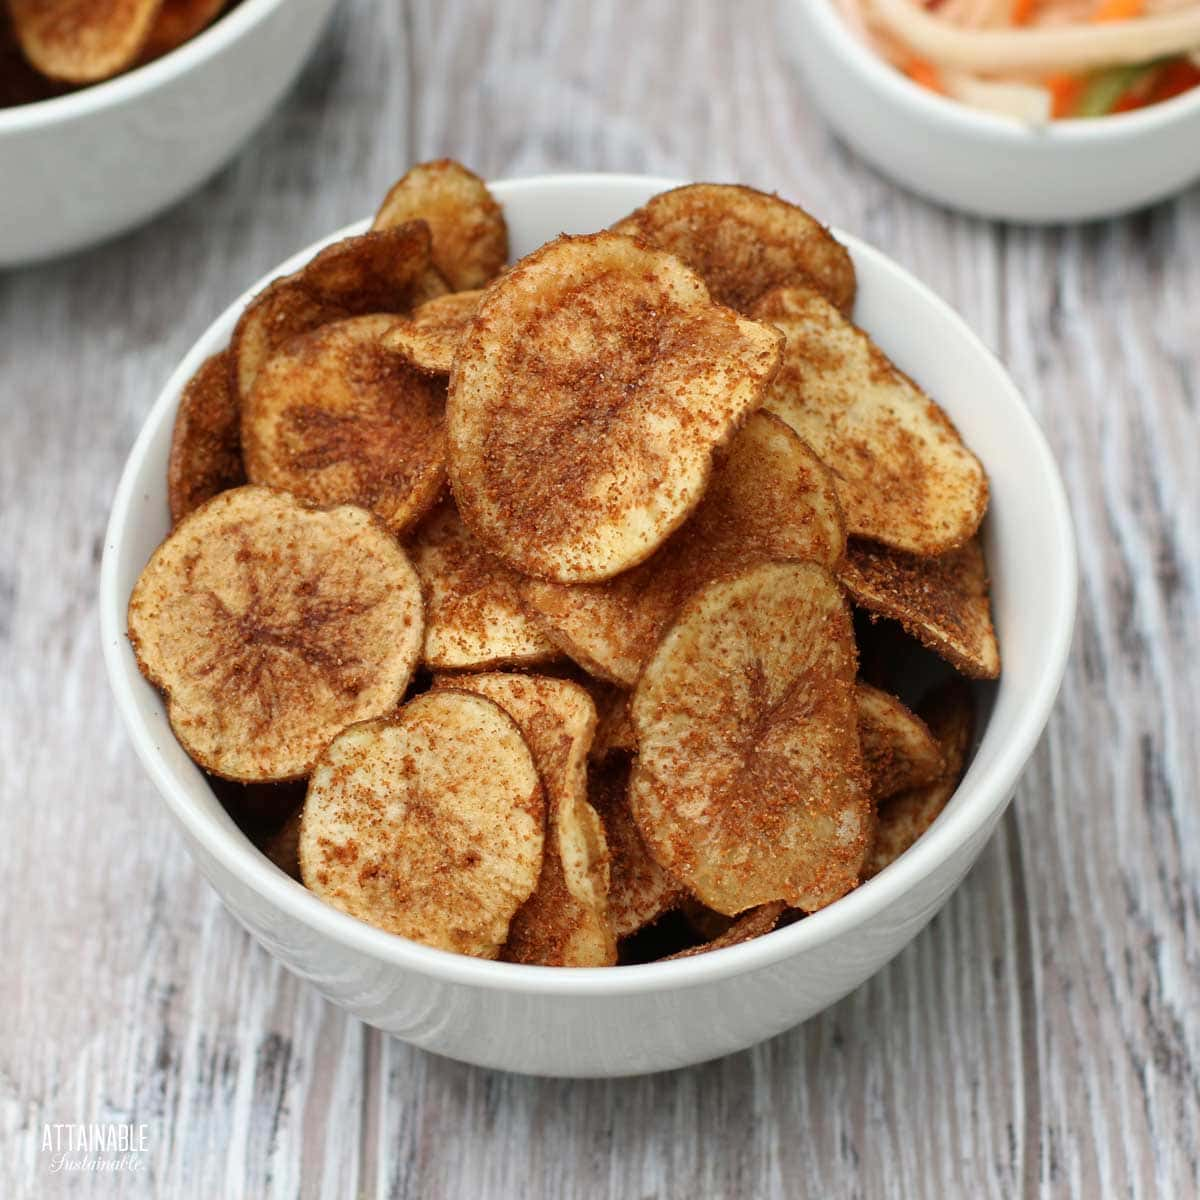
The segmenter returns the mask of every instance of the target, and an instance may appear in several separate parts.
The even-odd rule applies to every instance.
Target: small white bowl
[[[920,88],[871,51],[848,25],[831,0],[779,0],[778,14],[783,41],[800,68],[813,102],[836,132],[866,159],[902,185],[935,202],[985,217],[1028,223],[1072,222],[1112,216],[1139,208],[1176,193],[1200,175],[1200,89],[1143,110],[1100,118],[1057,120],[1038,127],[973,108]]]
[[[0,110],[0,269],[68,253],[118,234],[146,220],[187,194],[228,160],[270,112],[309,55],[336,0],[246,0],[193,39],[148,65],[61,97]]]
[[[127,598],[143,566],[169,528],[164,475],[180,389],[203,360],[225,344],[248,297],[270,279],[299,267],[320,247],[312,245],[272,271],[223,313],[192,348],[165,386],[132,449],[114,500],[101,572],[100,601],[104,654],[117,705],[139,756],[184,835],[197,864],[236,918],[285,965],[358,1017],[415,1045],[476,1064],[545,1075],[612,1076],[678,1067],[729,1053],[795,1025],[851,991],[906,945],[940,908],[979,853],[1003,811],[1046,722],[1063,674],[1075,611],[1076,564],[1072,528],[1062,484],[1046,442],[1002,367],[947,305],[881,253],[840,233],[859,271],[856,316],[891,355],[945,406],[990,473],[992,504],[985,531],[1005,673],[998,685],[984,689],[986,719],[971,767],[947,809],[915,847],[871,881],[819,913],[747,944],[679,961],[608,969],[555,969],[493,962],[445,953],[372,928],[323,903],[276,868],[240,833],[172,734],[159,695],[140,675],[125,635]],[[562,231],[589,232],[606,226],[674,182],[635,176],[582,175],[509,181],[491,185],[508,218],[514,254],[523,255]],[[339,231],[331,240],[364,230],[364,223]]]

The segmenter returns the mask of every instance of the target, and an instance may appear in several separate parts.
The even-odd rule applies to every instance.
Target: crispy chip
[[[974,732],[974,704],[970,687],[960,679],[951,679],[933,693],[920,711],[939,746],[945,767],[940,777],[931,783],[898,793],[880,804],[874,842],[863,869],[863,879],[876,875],[909,848],[932,824],[952,797],[963,775]]]
[[[633,819],[628,800],[630,762],[625,756],[613,755],[601,763],[594,763],[589,771],[589,798],[602,821],[609,853],[610,877],[608,912],[611,927],[618,938],[628,937],[679,906],[686,897],[685,889],[657,863],[650,853]]]
[[[377,927],[438,948],[495,959],[507,936],[512,917],[533,892],[542,864],[544,800],[533,757],[515,722],[497,705],[480,695],[445,689],[426,693],[409,702],[395,717],[362,723],[341,732],[320,758],[310,782],[301,825],[300,859],[304,884],[333,906]]]
[[[790,427],[766,412],[754,413],[733,440],[727,456],[715,466],[705,497],[691,518],[648,560],[610,581],[587,584],[562,584],[528,579],[521,587],[521,598],[551,640],[594,675],[631,687],[683,602],[703,584],[757,562],[783,558],[807,559],[832,567],[841,559],[846,544],[840,508],[830,474]]]
[[[811,563],[767,563],[708,585],[692,597],[655,651],[635,689],[630,708],[640,748],[630,787],[630,802],[637,825],[655,859],[707,906],[730,916],[775,899],[812,912],[851,890],[868,846],[872,815],[859,746],[854,686],[855,652],[850,616],[838,585],[826,569]]]
[[[567,582],[607,579],[647,558],[686,517],[704,495],[714,453],[759,404],[779,361],[779,333],[712,303],[699,279],[675,259],[613,234],[558,239],[526,258],[489,289],[455,359],[447,408],[450,480],[464,521],[488,548],[525,573]]]
[[[432,261],[454,291],[478,289],[498,275],[508,259],[508,231],[502,211],[481,179],[454,160],[443,159],[414,166],[390,189],[373,223],[374,230],[387,229],[414,219],[426,220],[432,232]]]
[[[897,621],[909,633],[968,677],[994,679],[1000,674],[999,649],[991,617],[986,564],[978,537],[958,549],[934,558],[912,556],[852,538],[838,576],[856,604],[874,613]]]
[[[299,855],[300,832],[302,817],[302,808],[297,808],[284,822],[277,831],[266,840],[263,846],[263,851],[267,858],[286,874],[298,881],[302,880]]]
[[[300,271],[272,282],[250,302],[234,330],[230,346],[232,391],[242,402],[249,395],[257,373],[270,356],[290,338],[332,322],[356,316],[382,313],[405,314],[429,299],[445,293],[446,284],[431,266],[429,228],[424,222],[414,221],[394,228],[347,238],[323,249]]]
[[[592,759],[600,760],[615,752],[636,753],[637,746],[636,735],[629,712],[629,691],[593,677],[589,688],[598,713],[597,727],[591,750]]]
[[[356,507],[313,510],[287,494],[248,485],[221,493],[184,519],[154,554],[135,585],[129,604],[129,636],[143,674],[165,693],[169,720],[179,741],[195,761],[212,773],[248,783],[304,777],[328,741],[346,725],[388,712],[400,701],[417,660],[423,636],[420,584],[402,549],[370,513]]]
[[[182,45],[212,23],[225,6],[226,0],[164,0],[140,56],[145,61],[158,57]]]
[[[872,798],[878,801],[902,791],[926,784],[938,778],[944,772],[941,751],[925,723],[896,698],[878,688],[859,682],[856,693],[860,743]]]
[[[616,964],[616,941],[608,920],[609,865],[603,825],[587,798],[587,758],[596,723],[596,712],[585,689],[569,681],[539,676],[488,673],[444,678],[434,685],[456,687],[488,697],[513,718],[529,746],[540,776],[547,805],[547,830],[541,874],[535,891],[514,916],[501,957],[508,961],[551,966],[602,966]]]
[[[354,503],[373,510],[399,536],[431,511],[445,487],[445,385],[386,344],[383,336],[394,322],[388,316],[368,316],[334,322],[292,339],[263,365],[243,406],[241,427],[246,473],[252,482],[281,487],[317,504]]]
[[[810,282],[844,313],[852,311],[856,287],[854,266],[848,252],[822,225],[801,208],[773,195],[740,185],[692,184],[661,193],[613,227],[614,231],[639,237],[655,247],[673,253],[700,275],[717,301],[746,314],[761,295],[776,287]]]
[[[15,34],[28,61],[40,72],[51,79],[74,84],[94,83],[111,77],[133,65],[141,53],[158,18],[162,0],[9,0],[8,6]]]
[[[787,906],[781,901],[774,901],[750,909],[733,920],[726,930],[705,943],[670,955],[661,961],[668,961],[685,958],[743,943],[773,931]]]
[[[417,365],[433,373],[449,375],[454,357],[465,330],[477,311],[483,291],[467,291],[447,294],[424,303],[414,311],[410,319],[397,321],[387,336],[387,341],[404,352]]]
[[[848,531],[918,554],[936,555],[962,544],[977,530],[985,511],[989,491],[982,465],[963,443],[946,414],[886,358],[866,333],[843,317],[834,306],[810,287],[777,289],[754,305],[754,317],[778,325],[787,339],[782,367],[767,396],[766,407],[791,425],[835,474]]]
[[[245,483],[246,477],[241,448],[239,411],[229,389],[227,352],[221,352],[208,358],[184,388],[176,415],[168,464],[167,484],[169,509],[174,524],[216,494]]]
[[[413,535],[411,553],[426,596],[426,627],[423,660],[433,670],[467,670],[506,665],[528,665],[550,661],[558,656],[558,650],[526,615],[517,595],[518,578],[509,568],[485,550],[462,523],[452,498],[447,498]]]

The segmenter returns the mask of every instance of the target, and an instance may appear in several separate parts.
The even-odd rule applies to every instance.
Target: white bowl
[[[1037,128],[942,97],[914,84],[865,46],[829,0],[779,0],[779,24],[784,43],[801,69],[812,101],[838,134],[872,164],[904,186],[933,201],[982,216],[1031,223],[1080,221],[1132,211],[1175,193],[1200,176],[1200,89],[1139,111],[1100,118],[1058,120]]]
[[[127,599],[139,573],[168,528],[164,475],[179,390],[203,360],[225,344],[248,297],[269,279],[299,267],[320,247],[312,245],[279,267],[222,313],[189,352],[162,391],[135,443],[117,490],[106,538],[100,597],[104,653],[116,701],[139,756],[185,836],[196,862],[238,920],[288,967],[359,1018],[421,1047],[474,1063],[529,1073],[580,1076],[621,1075],[677,1067],[729,1053],[797,1024],[851,991],[905,946],[943,904],[977,856],[999,818],[1047,720],[1065,666],[1074,616],[1076,567],[1071,523],[1062,484],[1045,440],[1000,364],[942,301],[878,251],[839,233],[852,252],[860,280],[856,315],[893,357],[943,403],[991,474],[992,506],[985,530],[1004,667],[973,763],[945,812],[913,849],[874,879],[825,910],[748,944],[675,962],[605,969],[555,969],[493,962],[445,953],[372,928],[326,905],[274,867],[238,830],[171,733],[159,695],[140,675],[125,636]],[[508,181],[492,186],[508,217],[514,253],[522,256],[561,231],[594,232],[673,183],[644,177],[583,175]],[[366,228],[360,223],[332,235],[339,238]]]
[[[58,98],[0,110],[0,269],[56,256],[111,237],[146,220],[184,196],[225,163],[268,115],[309,55],[336,0],[246,0],[189,42],[146,66]]]

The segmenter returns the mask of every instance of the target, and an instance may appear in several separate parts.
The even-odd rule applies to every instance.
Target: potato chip
[[[428,222],[432,235],[432,258],[435,266],[455,292],[481,288],[497,275],[507,262],[508,248],[507,226],[502,211],[481,179],[454,160],[443,159],[414,166],[391,188],[374,220],[373,229],[388,229],[417,218]]]
[[[51,81],[30,65],[21,49],[4,3],[0,3],[0,109],[41,101],[69,91],[69,85]]]
[[[518,578],[509,568],[485,550],[463,524],[451,497],[446,499],[413,535],[411,546],[412,559],[423,586],[426,602],[426,625],[423,662],[433,670],[473,670],[504,665],[527,665],[548,662],[560,653],[525,613],[518,597]]]
[[[687,896],[684,888],[658,864],[649,851],[633,819],[628,800],[629,760],[624,756],[612,755],[602,763],[593,764],[589,772],[589,799],[602,821],[609,853],[609,875],[608,917],[617,938],[628,937],[679,906]]]
[[[613,227],[614,231],[638,237],[656,247],[675,255],[700,275],[717,301],[746,314],[761,295],[779,286],[808,283],[817,288],[845,313],[852,311],[856,287],[855,270],[848,252],[822,225],[801,208],[774,195],[739,185],[692,184],[661,193]]]
[[[519,263],[489,289],[455,359],[447,409],[451,484],[463,519],[486,547],[525,573],[569,583],[608,578],[647,559],[698,503],[708,482],[713,454],[758,405],[778,365],[780,334],[712,303],[701,281],[675,259],[614,234],[558,238]]]
[[[317,504],[354,503],[373,510],[396,535],[403,534],[432,510],[445,487],[445,383],[414,366],[403,354],[389,348],[383,336],[394,322],[388,316],[367,316],[330,323],[290,340],[265,363],[244,403],[241,420],[242,444],[247,475],[252,482],[281,487]]]
[[[944,766],[941,776],[933,782],[898,793],[880,804],[874,842],[863,870],[863,879],[872,877],[900,856],[930,827],[954,794],[963,775],[974,732],[974,704],[970,687],[959,679],[952,679],[933,693],[920,710],[940,749]]]
[[[794,428],[831,470],[836,478],[848,533],[871,538],[915,554],[936,555],[962,544],[978,529],[989,497],[986,476],[978,459],[966,448],[946,414],[884,355],[866,333],[851,323],[817,291],[804,287],[775,290],[755,304],[752,315],[780,327],[787,339],[782,366],[764,405]]]
[[[907,632],[970,678],[996,679],[1000,672],[999,649],[991,617],[986,563],[978,537],[958,549],[934,558],[909,555],[852,538],[838,576],[856,604],[875,614],[897,620]]]
[[[140,56],[142,61],[147,61],[169,52],[184,44],[214,21],[225,6],[226,0],[164,0]]]
[[[613,579],[601,583],[565,584],[528,579],[521,587],[521,598],[551,640],[592,674],[631,687],[683,602],[704,583],[764,560],[790,558],[813,560],[831,568],[843,555],[845,540],[841,511],[829,472],[790,428],[767,412],[754,413],[732,441],[728,454],[716,464],[705,496],[695,513],[650,559]]]
[[[628,793],[635,821],[653,857],[707,906],[730,916],[776,899],[809,912],[825,906],[854,887],[868,845],[873,815],[859,747],[855,693],[855,651],[850,615],[837,583],[825,568],[812,563],[765,563],[705,586],[690,599],[658,646],[635,689],[630,710],[638,739],[638,756]]]
[[[594,678],[589,689],[596,707],[598,717],[596,733],[592,744],[591,755],[594,760],[602,760],[612,753],[620,752],[632,754],[637,750],[636,735],[629,712],[629,693],[625,689]]]
[[[302,881],[299,856],[300,831],[302,818],[302,808],[297,808],[284,822],[277,831],[266,840],[263,846],[263,852],[270,861],[287,875],[298,881]]]
[[[232,391],[241,402],[249,395],[257,373],[270,356],[290,338],[332,322],[358,316],[383,313],[406,314],[429,299],[447,292],[446,284],[431,266],[429,228],[423,222],[415,221],[390,229],[347,238],[323,249],[300,271],[272,282],[250,302],[234,330],[230,346]]]
[[[107,79],[133,65],[141,53],[159,16],[162,0],[7,0],[15,34],[28,61],[45,76],[65,83],[86,84]]]
[[[406,704],[395,717],[355,724],[338,735],[320,758],[310,781],[301,824],[300,861],[304,884],[328,903],[376,927],[441,949],[495,959],[507,936],[512,917],[533,892],[542,866],[544,799],[532,754],[515,723],[500,707],[482,696],[451,690],[427,692]]]
[[[878,801],[905,790],[929,783],[941,775],[944,768],[940,749],[926,725],[898,699],[879,689],[861,682],[857,686],[856,695],[860,743],[872,798]]]
[[[128,612],[129,636],[143,674],[165,694],[168,716],[178,740],[195,761],[211,773],[246,782],[294,779],[308,774],[322,749],[344,726],[388,712],[400,701],[417,660],[423,636],[420,584],[402,549],[371,514],[360,508],[311,509],[288,494],[248,485],[223,492],[186,517],[154,553],[132,592]]]
[[[229,389],[228,355],[225,351],[208,358],[184,388],[177,411],[168,463],[167,485],[169,510],[174,524],[216,494],[245,483],[246,477],[241,448],[239,411]]]
[[[748,910],[734,919],[726,930],[705,943],[670,955],[661,961],[670,961],[689,957],[743,943],[773,931],[786,907],[782,901],[774,901]]]
[[[501,957],[508,961],[550,966],[602,966],[616,964],[616,941],[608,920],[609,863],[603,825],[587,798],[587,758],[596,723],[596,711],[586,691],[574,683],[549,677],[486,673],[444,678],[435,686],[446,685],[477,693],[495,702],[513,718],[530,748],[541,779],[547,807],[547,830],[540,878],[534,892],[514,916]]]
[[[465,330],[477,310],[483,291],[468,291],[447,294],[424,303],[406,320],[398,320],[386,338],[389,344],[403,351],[416,365],[433,373],[449,375],[454,357]]]

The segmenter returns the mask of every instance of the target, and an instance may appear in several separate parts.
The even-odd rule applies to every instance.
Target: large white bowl
[[[98,242],[140,224],[187,194],[228,160],[270,112],[309,55],[336,0],[247,0],[184,45],[150,64],[110,80],[58,98],[0,110],[0,269],[52,257]]]
[[[946,304],[879,252],[841,233],[853,255],[859,277],[858,317],[902,367],[927,386],[950,413],[991,474],[992,506],[985,526],[1004,667],[974,760],[949,807],[913,849],[871,881],[825,910],[748,944],[676,962],[606,969],[555,969],[492,962],[441,952],[372,928],[324,904],[262,857],[238,830],[171,733],[159,695],[141,678],[125,636],[127,599],[140,571],[169,528],[164,475],[179,391],[204,358],[224,346],[250,291],[233,303],[201,337],[166,384],[132,450],[114,500],[101,574],[102,637],[112,688],[134,746],[204,873],[235,917],[280,961],[361,1019],[416,1045],[469,1062],[529,1073],[583,1076],[618,1075],[672,1068],[726,1054],[796,1025],[852,990],[906,945],[944,903],[980,851],[1003,811],[1046,722],[1064,670],[1074,616],[1076,568],[1071,522],[1059,475],[1043,436],[999,363]],[[596,231],[672,182],[632,176],[566,176],[502,182],[492,186],[508,217],[514,252],[522,256],[561,231]],[[298,268],[319,248],[311,245],[270,276]],[[333,237],[362,231],[356,224]]]
[[[1132,211],[1175,193],[1200,176],[1200,89],[1143,110],[1100,118],[1059,120],[1037,127],[972,108],[918,87],[865,46],[829,0],[777,0],[782,41],[800,67],[813,102],[836,132],[866,159],[901,184],[938,203],[987,217],[1034,223],[1080,221]]]

